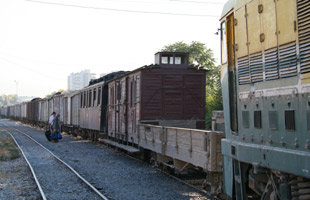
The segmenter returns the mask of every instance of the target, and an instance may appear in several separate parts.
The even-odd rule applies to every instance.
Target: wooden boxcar
[[[63,125],[64,131],[68,132],[69,134],[73,134],[73,132],[76,136],[79,128],[79,120],[80,96],[80,91],[74,91],[64,94],[64,110]]]
[[[155,56],[155,65],[146,66],[139,68],[109,82],[108,122],[108,133],[110,137],[127,142],[137,143],[137,124],[142,123],[164,126],[171,126],[187,128],[198,128],[203,129],[205,120],[205,92],[206,70],[198,69],[188,64],[188,53],[158,52]]]
[[[77,92],[76,94],[75,92],[71,98],[71,110],[70,115],[71,115],[70,119],[71,117],[71,123],[69,123],[73,126],[79,127],[80,123],[80,109],[79,111],[80,107],[81,103],[80,104],[81,99],[81,95],[80,92]]]
[[[27,117],[27,104],[28,103],[25,102],[21,103],[21,117],[22,121],[25,121]]]
[[[53,97],[53,111],[51,112],[56,112],[57,116],[58,114],[60,115],[59,120],[60,118],[60,123],[63,123],[64,113],[64,94],[58,93],[56,93]]]
[[[3,106],[2,108],[1,106],[1,117],[5,118],[6,117],[8,116],[8,107],[7,106]]]
[[[45,126],[47,125],[49,117],[50,116],[48,112],[48,100],[46,99],[41,99],[39,102],[39,122],[40,126],[44,127]]]
[[[121,75],[127,72],[123,71],[111,73],[98,79],[91,81],[89,85],[81,90],[80,95],[80,103],[79,107],[80,115],[79,125],[82,130],[82,136],[89,138],[96,139],[99,133],[105,131],[106,127],[106,116],[107,110],[108,94],[109,96],[107,82],[112,79]]]
[[[39,98],[35,98],[33,99],[29,102],[27,102],[27,116],[26,121],[31,124],[36,125],[39,121],[39,103],[41,99]]]

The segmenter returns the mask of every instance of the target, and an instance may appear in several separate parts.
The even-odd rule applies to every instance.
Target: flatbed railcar
[[[310,90],[310,0],[228,0],[224,7],[221,19],[221,40],[222,86],[224,109],[226,139],[222,139],[222,148],[224,167],[224,192],[233,199],[246,199],[250,196],[255,199],[310,199]]]

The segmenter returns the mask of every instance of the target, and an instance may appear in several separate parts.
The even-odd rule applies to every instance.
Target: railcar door
[[[222,40],[222,61],[227,62],[228,72],[228,80],[229,98],[230,118],[230,122],[232,134],[238,135],[238,125],[237,104],[237,100],[238,96],[237,93],[236,80],[236,76],[235,55],[235,51],[236,45],[235,47],[234,22],[234,14],[232,13],[227,17],[225,22],[222,23],[222,36],[221,34]]]

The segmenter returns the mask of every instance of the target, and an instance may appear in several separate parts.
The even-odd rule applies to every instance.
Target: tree
[[[222,102],[222,98],[220,78],[220,66],[216,66],[214,56],[212,50],[206,47],[206,45],[202,43],[194,40],[191,44],[187,44],[181,41],[176,43],[165,46],[160,51],[179,52],[185,52],[189,53],[189,63],[195,65],[204,69],[208,70],[206,78],[206,128],[211,129],[212,113],[213,110],[223,110]]]
[[[0,106],[3,106],[15,104],[17,103],[17,95],[4,95],[4,94],[0,96]]]
[[[57,92],[55,91],[49,94],[44,97],[45,98],[49,99],[50,98],[57,93],[63,93],[67,91],[63,89],[59,89]]]
[[[202,43],[197,41],[193,41],[191,44],[187,44],[181,41],[182,42],[176,42],[176,43],[165,46],[160,50],[162,51],[177,52],[185,52],[189,53],[189,64],[198,65],[198,67],[208,70],[207,77],[207,86],[211,87],[212,89],[216,84],[218,78],[219,80],[220,70],[215,64],[215,61],[213,53],[213,51],[205,46],[206,45]]]

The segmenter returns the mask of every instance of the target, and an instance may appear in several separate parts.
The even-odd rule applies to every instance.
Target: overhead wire
[[[205,4],[211,4],[222,5],[225,3],[217,2],[210,2],[200,1],[196,1],[182,0],[168,0],[174,2],[188,3],[192,3]]]
[[[152,1],[146,0],[148,1],[139,0],[141,1],[135,0],[97,0],[100,1],[106,1],[115,2],[138,3],[156,4],[175,3],[194,3],[192,4],[196,3],[209,4],[222,5],[225,3],[218,2],[202,1],[197,1],[181,0],[175,0],[159,1]]]
[[[39,74],[48,78],[52,78],[54,80],[66,81],[65,79],[57,78],[51,76],[46,74],[32,69],[24,66],[22,66],[19,64],[6,58],[0,57],[0,60],[4,61],[13,65],[19,68],[34,72],[35,73]]]
[[[24,60],[28,62],[44,64],[52,65],[56,65],[60,66],[59,65],[67,67],[69,65],[75,65],[77,64],[68,63],[70,64],[60,63],[52,61],[35,60],[28,58],[20,56],[15,55],[7,52],[2,51],[1,46],[0,49],[0,57],[2,53],[3,56],[14,57],[17,59]]]
[[[39,3],[43,4],[59,6],[70,7],[87,9],[104,10],[110,11],[125,12],[132,13],[149,14],[153,14],[168,15],[181,16],[200,17],[214,17],[218,18],[221,16],[213,15],[195,14],[184,13],[180,13],[162,12],[149,11],[137,10],[120,9],[101,7],[83,6],[82,5],[68,4],[59,3],[43,1],[35,0],[23,0],[26,1],[34,3]]]

